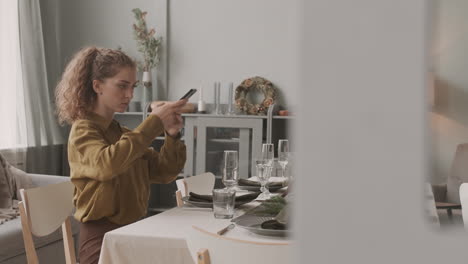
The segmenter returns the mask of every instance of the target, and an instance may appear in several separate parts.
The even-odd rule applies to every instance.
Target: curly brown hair
[[[71,124],[76,120],[84,118],[93,108],[97,99],[97,95],[93,88],[93,80],[98,80],[102,81],[106,78],[114,77],[121,68],[128,67],[136,68],[136,64],[134,60],[120,50],[116,50],[96,47],[92,46],[83,48],[76,53],[66,67],[61,79],[56,88],[55,95],[59,123],[63,125],[65,123]]]

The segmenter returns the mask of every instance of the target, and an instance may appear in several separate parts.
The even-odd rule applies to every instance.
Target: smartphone
[[[180,100],[187,99],[189,99],[192,95],[196,93],[197,89],[190,89],[185,95],[180,98]]]

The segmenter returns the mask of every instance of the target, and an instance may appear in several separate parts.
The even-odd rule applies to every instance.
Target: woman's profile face
[[[126,67],[120,69],[117,74],[112,77],[107,78],[102,81],[97,81],[95,89],[98,94],[97,104],[102,104],[97,107],[104,107],[106,111],[113,112],[124,112],[127,108],[129,103],[133,97],[133,93],[137,83],[136,74],[136,69],[131,67]]]

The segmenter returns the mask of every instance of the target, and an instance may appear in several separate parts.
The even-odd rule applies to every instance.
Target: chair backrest
[[[182,196],[188,196],[189,192],[193,192],[199,194],[211,194],[214,187],[215,181],[215,175],[209,172],[201,174],[197,175],[178,180],[176,182],[178,188],[181,192]]]
[[[53,232],[62,226],[63,239],[67,264],[76,262],[71,227],[70,216],[73,210],[73,197],[74,185],[69,181],[53,184],[25,190],[21,189],[22,202],[19,203],[21,219],[23,231],[23,235],[28,263],[38,263],[37,255],[35,249],[32,238],[32,234],[39,237],[47,235]]]
[[[180,179],[176,180],[177,191],[179,192],[182,197],[185,196],[186,196],[187,190],[187,185],[185,179]]]
[[[459,204],[460,203],[459,188],[462,183],[468,182],[468,143],[458,144],[455,154],[451,167],[450,173],[448,177],[447,184],[447,202]]]
[[[183,206],[182,197],[187,196],[190,192],[194,192],[198,194],[211,194],[214,187],[215,181],[215,177],[213,173],[208,172],[205,173],[189,177],[182,179],[176,180],[176,184],[178,189],[175,193],[176,200],[178,208]]]
[[[183,207],[184,203],[182,199],[183,195],[182,197],[181,190],[176,190],[175,195],[176,199],[177,207]]]
[[[195,226],[194,225],[187,239],[189,250],[195,263],[202,264],[232,264],[245,263],[268,264],[282,264],[291,262],[292,254],[292,245],[289,243],[282,243],[258,242],[234,239],[212,233]]]
[[[465,229],[468,229],[468,183],[465,183],[461,184],[459,192],[462,210],[462,215]]]

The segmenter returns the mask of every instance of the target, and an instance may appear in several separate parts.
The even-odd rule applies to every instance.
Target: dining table
[[[231,219],[215,219],[212,208],[200,208],[190,206],[176,207],[106,233],[102,245],[99,264],[148,263],[153,263],[190,264],[194,263],[188,248],[186,240],[192,226],[196,226],[211,232],[215,233],[231,224]],[[252,233],[238,226],[223,234],[223,236],[251,241],[266,242],[280,242],[291,241],[291,237],[273,237],[260,235]],[[234,218],[242,215],[247,211],[259,205],[259,201],[255,201],[242,205],[236,209]]]

